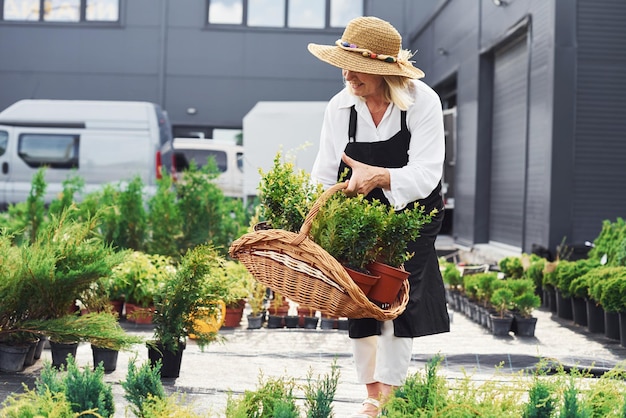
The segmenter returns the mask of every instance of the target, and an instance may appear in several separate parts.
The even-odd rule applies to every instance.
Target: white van
[[[101,188],[103,184],[130,180],[136,176],[140,177],[149,190],[154,190],[160,167],[159,147],[171,139],[171,127],[166,114],[157,104],[146,102],[111,101],[46,100],[20,100],[0,113],[0,207],[26,200],[30,191],[33,176],[40,167],[47,167],[45,178],[47,185],[45,201],[49,203],[62,189],[62,182],[75,174],[85,180],[84,193],[90,193]]]
[[[177,137],[163,145],[161,149],[162,163],[164,168],[176,182],[182,172],[187,169],[192,159],[200,167],[204,166],[210,157],[214,158],[220,173],[215,182],[227,197],[243,198],[243,147],[232,142],[224,142],[210,139],[198,138],[183,138]]]

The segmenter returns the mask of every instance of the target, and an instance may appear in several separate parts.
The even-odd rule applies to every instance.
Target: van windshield
[[[185,150],[177,150],[174,155],[174,163],[176,171],[183,171],[189,168],[189,164],[193,159],[199,168],[207,164],[209,158],[213,157],[220,172],[224,172],[228,169],[227,156],[227,152],[216,150],[204,150],[189,149]]]

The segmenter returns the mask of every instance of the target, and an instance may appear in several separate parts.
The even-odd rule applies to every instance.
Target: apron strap
[[[357,117],[357,113],[353,104],[350,109],[350,115],[348,131],[348,136],[349,142],[355,142],[356,130]]]

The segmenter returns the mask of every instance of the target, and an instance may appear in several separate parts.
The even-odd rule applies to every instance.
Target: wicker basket
[[[353,318],[374,318],[380,320],[394,319],[404,311],[409,297],[409,283],[405,281],[394,303],[384,309],[371,302],[349,276],[341,264],[308,236],[312,223],[320,208],[332,194],[347,187],[345,183],[339,183],[324,192],[313,205],[298,233],[277,229],[258,230],[246,234],[233,242],[229,250],[230,256],[241,261],[256,279],[271,289],[306,307],[321,311],[324,315]]]

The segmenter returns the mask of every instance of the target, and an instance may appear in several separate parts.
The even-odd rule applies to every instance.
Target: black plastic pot
[[[105,372],[111,372],[116,370],[118,355],[118,350],[109,349],[92,345],[92,354],[93,358],[94,370],[98,365],[98,364],[102,363]]]
[[[162,343],[153,341],[147,344],[149,359],[153,368],[160,359],[162,364],[161,371],[161,378],[175,378],[179,377],[183,352],[186,346],[186,343],[179,343],[179,349],[175,352],[165,349]]]

